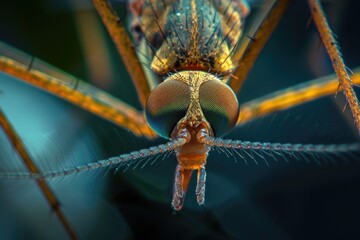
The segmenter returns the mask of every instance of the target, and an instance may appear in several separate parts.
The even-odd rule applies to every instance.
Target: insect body
[[[150,138],[154,137],[154,131],[163,138],[170,139],[169,143],[117,156],[109,159],[72,165],[40,173],[16,171],[16,172],[0,172],[0,178],[27,178],[39,180],[74,174],[95,169],[111,167],[133,166],[157,154],[175,152],[178,159],[176,171],[172,205],[176,209],[180,209],[183,205],[185,194],[191,174],[195,170],[198,174],[196,192],[198,204],[203,204],[205,199],[205,169],[208,153],[211,148],[224,147],[228,148],[240,158],[256,160],[252,154],[267,163],[267,158],[277,159],[282,157],[294,159],[318,160],[318,154],[323,157],[339,157],[358,149],[358,145],[304,145],[256,143],[216,139],[232,129],[235,124],[239,124],[243,112],[251,112],[246,116],[251,116],[266,109],[274,103],[258,107],[258,111],[249,111],[249,104],[239,108],[246,111],[240,112],[235,94],[225,83],[239,63],[233,57],[241,33],[244,19],[248,11],[243,1],[131,1],[130,6],[134,17],[131,26],[138,55],[141,62],[145,61],[151,71],[145,70],[150,91],[145,109],[146,121],[143,113],[122,102],[107,95],[97,89],[74,78],[68,78],[64,75],[56,76],[42,72],[37,60],[28,56],[25,62],[16,62],[16,58],[1,56],[1,68],[6,73],[26,81],[34,80],[33,84],[107,119],[130,131],[135,134]],[[241,185],[243,179],[237,179],[234,184]],[[291,95],[285,100],[292,104]],[[283,108],[273,108],[270,112],[278,111]],[[247,138],[242,135],[235,139]],[[124,63],[129,60],[123,56]],[[99,4],[106,1],[94,1]],[[275,136],[269,134],[269,140]],[[238,176],[238,170],[232,174]],[[292,95],[309,95],[296,93]],[[52,208],[61,209],[58,205]],[[119,23],[117,18],[114,23]],[[230,173],[226,170],[223,174]]]
[[[233,54],[241,35],[244,19],[249,11],[246,4],[242,1],[209,1],[184,0],[176,2],[166,1],[149,1],[142,4],[140,8],[135,7],[138,1],[133,2],[133,15],[138,16],[131,25],[133,30],[138,29],[134,36],[140,44],[148,44],[147,52],[152,60],[150,66],[154,73],[148,73],[148,78],[154,82],[159,82],[160,76],[169,75],[153,89],[148,99],[145,111],[147,120],[158,135],[166,138],[175,139],[181,136],[185,136],[187,143],[175,150],[179,164],[176,170],[172,206],[178,210],[182,208],[183,201],[192,170],[198,170],[198,176],[196,192],[198,204],[203,204],[205,199],[205,164],[210,147],[199,141],[203,131],[210,136],[222,136],[236,125],[239,111],[239,107],[235,93],[224,83],[235,67],[233,60]],[[157,50],[153,50],[155,45]]]

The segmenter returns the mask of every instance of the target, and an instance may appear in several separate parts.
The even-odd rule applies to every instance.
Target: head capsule
[[[235,125],[237,121],[239,113],[239,105],[235,94],[230,87],[225,84],[218,78],[212,74],[200,71],[183,71],[174,74],[169,77],[163,82],[158,85],[151,93],[148,99],[145,111],[147,120],[152,129],[159,135],[165,138],[170,138],[172,132],[177,125],[186,122],[191,126],[195,127],[202,122],[207,122],[212,129],[215,136],[220,137],[232,129]]]

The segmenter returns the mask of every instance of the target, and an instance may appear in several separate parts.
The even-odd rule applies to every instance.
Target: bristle
[[[214,30],[209,38],[205,44],[205,46],[208,46],[209,44],[213,39],[215,34],[218,30],[221,22],[218,22],[214,29]]]
[[[157,19],[155,19],[155,22],[158,27],[161,34],[164,40],[168,45],[169,43],[165,34],[159,23]]]
[[[223,13],[222,14],[222,15],[226,15],[227,12],[232,2],[233,1],[229,1]]]
[[[175,33],[175,34],[179,41],[182,47],[185,48],[185,46],[182,40],[181,39],[179,34],[175,26],[170,19],[168,20],[172,27]]]
[[[152,11],[154,16],[155,16],[156,19],[159,19],[159,17],[152,4],[149,0],[148,2],[149,6],[150,6],[151,10]]]
[[[234,29],[234,28],[240,20],[237,20],[232,26],[231,28],[222,40],[220,45],[221,45],[226,41],[230,34]]]

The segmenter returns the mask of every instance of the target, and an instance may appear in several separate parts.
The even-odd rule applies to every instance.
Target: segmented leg
[[[274,30],[279,22],[291,0],[276,0],[269,4],[267,9],[257,18],[255,23],[251,23],[253,27],[252,28],[248,34],[247,32],[248,37],[243,37],[243,41],[240,43],[240,47],[234,55],[233,59],[239,60],[238,67],[228,82],[229,86],[233,89],[235,93],[238,93],[243,83],[247,77],[255,62],[269,38],[271,34]]]
[[[311,10],[312,17],[315,23],[323,43],[326,49],[331,61],[341,87],[346,97],[348,103],[350,107],[357,129],[360,135],[360,113],[359,102],[352,87],[352,81],[347,71],[346,67],[342,58],[336,42],[333,36],[330,28],[327,22],[326,18],[318,1],[316,0],[308,0],[309,5]]]
[[[150,90],[146,80],[144,72],[138,59],[132,43],[125,29],[122,25],[120,19],[115,12],[109,2],[105,0],[94,0],[93,2],[101,18],[116,46],[118,51],[122,58],[128,72],[133,82],[142,105],[145,106],[147,98],[150,92]]]
[[[175,173],[175,179],[174,183],[173,192],[172,206],[175,210],[179,210],[183,207],[186,191],[192,174],[192,170],[188,169],[185,169],[179,165],[177,165]]]
[[[203,205],[205,202],[205,189],[206,177],[206,173],[205,166],[202,166],[199,170],[198,168],[197,180],[196,191],[197,201],[199,205]]]
[[[175,210],[179,210],[182,208],[183,204],[184,195],[185,193],[182,184],[182,168],[178,165],[177,165],[175,173],[175,179],[174,183],[173,192],[172,206]]]
[[[144,136],[148,138],[153,138],[157,136],[149,127],[142,112],[138,111],[129,105],[111,96],[103,91],[92,86],[70,75],[63,73],[57,69],[51,67],[39,60],[25,54],[0,42],[0,71],[8,74],[18,79],[38,87],[64,99],[82,108],[131,131],[138,136]]]
[[[42,174],[38,168],[35,164],[30,155],[27,151],[22,141],[13,128],[0,108],[0,124],[11,143],[14,148],[18,153],[21,158],[28,169],[32,174]],[[47,201],[55,213],[68,234],[71,239],[77,239],[77,235],[74,229],[71,225],[62,211],[60,207],[60,203],[51,189],[47,183],[42,177],[36,180],[37,184],[41,190]]]
[[[240,106],[240,114],[238,120],[237,125],[241,125],[257,118],[265,116],[275,112],[284,110],[327,95],[334,94],[338,91],[343,89],[341,86],[339,90],[339,83],[335,76],[327,76],[327,77],[316,79],[312,81],[304,83],[282,90],[276,92],[260,98],[245,103]],[[360,84],[360,69],[356,69],[354,74],[352,80],[354,84]]]

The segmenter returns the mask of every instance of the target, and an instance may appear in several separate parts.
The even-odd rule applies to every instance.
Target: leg
[[[8,137],[11,143],[16,150],[26,166],[31,173],[36,174],[41,174],[31,157],[27,151],[25,146],[3,113],[0,108],[0,124],[5,133]],[[47,201],[55,213],[71,239],[77,239],[77,235],[75,231],[60,208],[60,204],[55,195],[47,183],[42,177],[36,180],[37,184],[42,192]]]
[[[357,129],[360,135],[360,112],[359,103],[354,91],[352,87],[352,82],[348,73],[345,65],[341,56],[335,40],[332,34],[324,14],[318,1],[316,0],[308,0],[309,5],[311,10],[312,17],[315,23],[325,47],[331,60],[339,82],[342,89],[343,90],[352,113]]]
[[[242,42],[240,43],[240,47],[234,55],[233,59],[239,60],[238,67],[230,79],[228,83],[235,93],[238,93],[243,83],[247,77],[255,62],[269,38],[272,32],[273,32],[281,18],[287,7],[290,4],[291,0],[279,0],[277,1],[272,1],[272,2],[265,11],[261,13],[259,17],[255,21],[254,26],[247,35],[249,36],[248,38],[244,37]]]
[[[154,138],[156,135],[147,125],[144,115],[140,112],[123,102],[96,88],[91,85],[81,81],[70,75],[63,73],[57,69],[53,68],[42,62],[4,44],[0,43],[0,71],[4,72],[14,77],[51,93],[95,114],[131,131],[138,136],[144,136],[148,138]],[[17,53],[13,56],[10,54]]]
[[[204,205],[205,199],[205,191],[206,173],[205,167],[204,164],[199,170],[198,168],[197,181],[196,191],[197,201],[199,205]]]
[[[149,87],[146,80],[144,72],[140,63],[137,58],[133,45],[124,28],[121,24],[120,20],[116,13],[112,8],[110,4],[105,0],[94,0],[94,4],[104,24],[107,28],[110,35],[114,42],[125,65],[127,70],[130,75],[135,87],[142,105],[145,106],[147,97],[149,95],[150,91]]]
[[[177,165],[175,174],[175,178],[173,191],[173,195],[172,206],[175,210],[180,211],[183,206],[184,201],[187,188],[192,174],[192,170],[188,169],[185,169],[179,165]]]
[[[328,95],[337,93],[339,89],[339,85],[338,80],[333,76],[330,76],[318,79],[305,83],[300,84],[296,86],[270,94],[261,98],[253,100],[249,102],[245,103],[240,106],[240,113],[237,125],[241,125],[245,123],[253,120],[257,118],[265,116],[275,112],[284,110],[304,103],[310,101],[314,100],[320,97]],[[357,69],[352,78],[354,84],[360,84],[360,69]],[[341,85],[340,89],[343,89]]]

